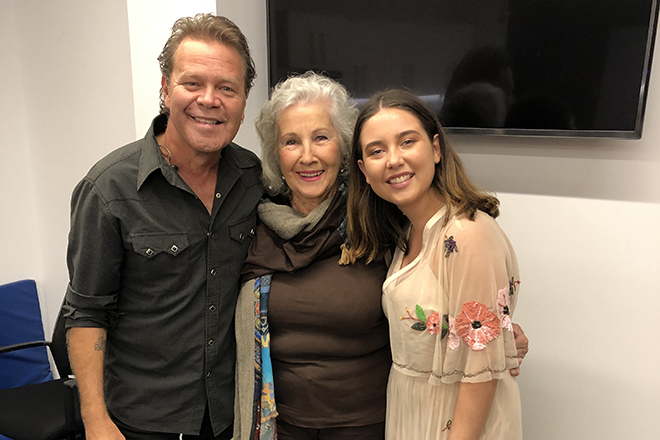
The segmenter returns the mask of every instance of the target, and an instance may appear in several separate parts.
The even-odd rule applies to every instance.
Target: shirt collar
[[[137,190],[139,190],[147,178],[155,171],[160,169],[163,174],[166,178],[172,171],[170,166],[160,152],[160,148],[156,140],[156,136],[163,133],[167,125],[168,116],[163,113],[155,117],[143,140],[143,146],[138,169]]]
[[[138,171],[137,188],[138,191],[149,176],[156,170],[160,170],[165,178],[173,185],[177,185],[176,173],[173,169],[167,162],[163,155],[157,142],[156,137],[164,132],[167,126],[168,116],[163,113],[155,117],[144,139]],[[221,160],[226,162],[230,167],[242,169],[255,167],[255,161],[245,154],[241,154],[240,149],[237,145],[232,142],[226,146],[222,150]]]

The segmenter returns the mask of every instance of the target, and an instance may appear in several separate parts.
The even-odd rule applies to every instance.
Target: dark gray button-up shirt
[[[166,116],[158,116],[145,138],[114,151],[96,164],[74,190],[67,262],[70,276],[66,299],[68,314],[67,327],[102,327],[108,329],[104,382],[107,406],[112,413],[124,423],[140,429],[161,432],[198,433],[207,401],[216,434],[231,425],[233,412],[235,347],[233,320],[238,292],[240,271],[256,223],[256,206],[262,194],[259,160],[254,154],[234,144],[224,147],[219,165],[215,199],[211,215],[173,167],[168,166],[154,137],[165,130]]]

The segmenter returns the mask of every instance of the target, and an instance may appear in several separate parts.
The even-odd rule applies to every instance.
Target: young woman
[[[344,254],[351,262],[360,257],[374,262],[395,249],[383,291],[383,308],[390,324],[390,337],[393,359],[387,393],[386,439],[447,439],[518,439],[522,437],[520,400],[516,380],[506,371],[518,365],[511,318],[518,294],[519,275],[513,247],[496,222],[499,200],[476,187],[467,176],[458,156],[448,144],[435,114],[416,96],[402,90],[390,90],[373,96],[359,114],[353,137],[348,210],[350,247]]]

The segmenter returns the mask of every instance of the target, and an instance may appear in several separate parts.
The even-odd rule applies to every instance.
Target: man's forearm
[[[69,355],[72,368],[77,380],[81,404],[81,414],[86,425],[100,419],[108,418],[103,389],[103,377],[106,340],[106,330],[101,328],[75,327],[68,330],[67,336]]]

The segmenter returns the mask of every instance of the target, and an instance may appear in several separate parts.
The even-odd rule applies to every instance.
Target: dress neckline
[[[404,267],[401,267],[403,256],[403,252],[397,248],[394,254],[391,266],[395,270],[392,274],[388,276],[383,285],[383,290],[392,282],[418,265],[420,260],[426,251],[428,240],[428,236],[431,230],[437,225],[447,212],[447,206],[444,205],[428,220],[424,227],[422,242],[422,247],[416,258]],[[406,237],[408,237],[410,232],[410,224],[406,231]]]

